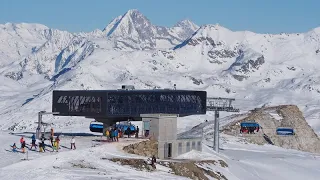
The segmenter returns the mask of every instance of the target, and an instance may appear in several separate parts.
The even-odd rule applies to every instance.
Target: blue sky
[[[221,0],[118,0],[34,0],[1,0],[0,11],[0,23],[12,22],[17,23],[21,22],[34,23],[40,23],[49,27],[72,32],[89,31],[96,29],[102,29],[114,18],[125,13],[128,9],[137,9],[151,20],[153,24],[164,26],[171,26],[180,20],[187,18],[199,25],[208,24],[214,24],[218,23],[232,30],[248,30],[256,32],[265,33],[296,32],[304,32],[320,26],[320,0]]]

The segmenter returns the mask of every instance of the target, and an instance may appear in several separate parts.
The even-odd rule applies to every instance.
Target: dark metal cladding
[[[207,96],[206,91],[171,90],[77,90],[73,91],[53,91],[52,112],[59,112],[59,116],[81,116],[99,118],[138,117],[142,114],[153,114],[158,113],[175,114],[179,114],[179,116],[185,116],[199,114],[206,114],[206,100]]]
[[[88,116],[101,117],[105,116],[106,112],[106,92],[76,91],[53,91],[52,108],[52,112],[59,112],[59,115],[64,116]]]

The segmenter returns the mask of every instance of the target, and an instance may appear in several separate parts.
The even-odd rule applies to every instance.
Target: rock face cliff
[[[308,124],[305,119],[302,113],[297,106],[293,105],[280,105],[282,106],[268,107],[262,108],[251,111],[246,118],[231,123],[223,127],[223,132],[230,135],[238,136],[242,136],[246,138],[249,142],[260,144],[264,144],[268,143],[264,137],[264,134],[271,140],[274,145],[279,146],[285,148],[295,149],[304,151],[316,153],[320,153],[320,140],[318,136]],[[262,128],[260,131],[254,134],[240,134],[240,123],[248,121],[249,120],[253,120],[258,123]],[[276,129],[279,127],[292,127],[295,131],[295,135],[291,136],[289,135],[285,136],[276,134]]]

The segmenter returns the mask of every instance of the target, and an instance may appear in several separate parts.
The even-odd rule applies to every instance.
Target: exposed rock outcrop
[[[155,155],[156,158],[158,158],[158,142],[156,141],[150,140],[146,140],[148,141],[144,141],[137,143],[128,145],[128,146],[123,147],[123,150],[128,153],[133,154],[135,154],[143,156],[150,157],[154,155]]]
[[[225,126],[223,132],[230,135],[239,136],[240,127],[240,123],[250,120],[255,120],[263,129],[255,134],[243,134],[242,136],[252,143],[263,144],[267,143],[262,134],[266,134],[274,144],[274,145],[279,146],[284,148],[300,150],[315,153],[320,153],[320,139],[310,126],[309,126],[298,107],[294,105],[280,105],[282,106],[268,107],[253,110],[247,117],[239,121],[234,122]],[[276,134],[276,129],[279,127],[291,127],[295,130],[295,135],[291,136],[282,136]]]
[[[216,166],[220,166],[223,168],[229,167],[228,166],[225,162],[221,160],[217,161],[213,160],[193,161],[187,161],[175,162],[159,161],[157,164],[170,168],[170,173],[180,176],[186,177],[191,179],[200,180],[208,180],[214,178],[214,179],[223,180],[227,180],[226,176],[224,176],[221,172],[213,170],[209,167]],[[108,159],[108,160],[119,163],[122,165],[128,165],[138,170],[143,171],[152,171],[156,170],[151,166],[146,164],[143,159],[127,159],[111,158],[113,159]]]

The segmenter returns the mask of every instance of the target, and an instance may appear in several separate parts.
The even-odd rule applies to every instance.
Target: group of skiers
[[[108,141],[119,141],[119,137],[123,137],[121,136],[123,135],[121,130],[116,128],[111,127],[108,131],[107,129],[105,133],[106,136]]]
[[[138,125],[135,131],[133,131],[129,128],[131,127],[127,127],[127,128],[124,132],[124,129],[116,128],[115,126],[111,126],[113,127],[110,127],[110,129],[106,130],[105,135],[107,137],[107,141],[111,141],[115,142],[119,141],[119,138],[123,138],[123,135],[126,134],[127,134],[128,138],[130,138],[133,133],[135,134],[135,138],[138,138],[139,136],[139,129]]]
[[[53,128],[51,128],[51,132],[50,137],[51,147],[53,151],[57,151],[58,152],[60,148],[60,139],[59,135],[54,138],[54,135]],[[39,140],[40,140],[39,145],[38,143],[39,148],[39,152],[45,152],[46,150],[46,148],[44,147],[49,146],[45,144],[45,141],[50,139],[45,138],[44,134],[42,134],[42,135]],[[36,138],[34,133],[31,138],[31,147],[28,149],[32,150],[33,146],[37,151]],[[22,153],[25,153],[26,143],[24,138],[23,135],[20,139],[20,141]],[[75,143],[75,139],[76,138],[72,137],[70,142],[71,146],[70,149],[76,149]],[[15,143],[11,146],[13,152],[17,152],[17,147]]]
[[[242,127],[241,129],[240,127],[240,131],[241,135],[243,133],[251,134],[255,134],[255,130],[257,132],[259,132],[260,127]]]

